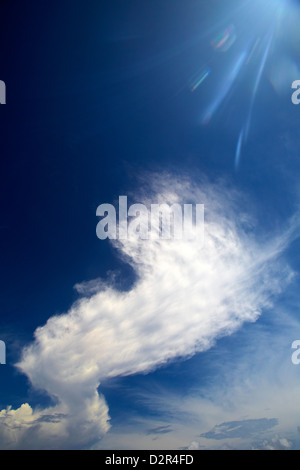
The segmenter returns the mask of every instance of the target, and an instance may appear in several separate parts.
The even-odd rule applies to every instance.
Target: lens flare
[[[210,61],[205,64],[206,70],[193,83],[190,88],[193,92],[201,86],[209,86],[210,80],[218,81],[214,94],[210,99],[201,115],[200,121],[202,125],[208,125],[217,114],[226,111],[226,107],[233,101],[240,114],[236,120],[239,126],[234,162],[234,168],[238,170],[243,147],[251,136],[251,123],[257,116],[255,105],[262,95],[264,87],[269,83],[279,98],[289,92],[293,81],[300,78],[299,50],[300,36],[300,1],[292,0],[245,0],[238,9],[228,13],[224,11],[216,13],[226,18],[226,23],[222,29],[222,19],[216,16],[215,21],[217,25],[215,33],[211,32],[210,45],[214,51]],[[245,105],[242,110],[238,105],[242,101]],[[203,95],[207,94],[207,90],[203,89]]]

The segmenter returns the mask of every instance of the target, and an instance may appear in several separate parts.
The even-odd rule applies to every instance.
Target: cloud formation
[[[187,357],[210,348],[218,338],[236,331],[244,322],[255,322],[264,308],[271,307],[273,299],[292,278],[293,273],[280,257],[292,236],[292,228],[266,242],[254,239],[252,218],[241,211],[241,196],[223,184],[213,185],[203,182],[198,186],[187,179],[154,175],[151,185],[136,202],[151,203],[183,203],[205,204],[205,225],[204,246],[199,246],[197,239],[185,240],[139,240],[135,238],[113,241],[119,255],[134,268],[138,279],[129,291],[120,291],[108,283],[92,282],[90,295],[88,295],[88,282],[76,288],[86,295],[73,304],[67,313],[51,317],[44,326],[37,328],[34,342],[26,347],[17,366],[27,376],[34,387],[46,391],[56,404],[43,410],[33,410],[27,403],[16,410],[9,409],[0,411],[0,436],[3,447],[30,448],[83,448],[96,442],[109,430],[109,413],[104,397],[97,392],[103,379],[150,371],[178,357]]]
[[[270,419],[264,418],[258,419],[252,419],[237,421],[226,422],[215,426],[213,429],[208,432],[202,434],[199,436],[208,439],[214,439],[219,440],[229,438],[245,438],[254,434],[270,429],[278,424],[278,420],[275,418]]]
[[[253,445],[252,450],[288,450],[292,449],[293,445],[293,441],[290,440],[284,437],[281,437],[277,435],[275,435],[275,436],[268,440],[264,440],[260,442]]]

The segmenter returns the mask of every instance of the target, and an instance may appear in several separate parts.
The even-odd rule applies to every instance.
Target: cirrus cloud
[[[37,328],[34,342],[26,347],[17,366],[29,379],[35,388],[45,390],[57,404],[42,410],[34,410],[26,403],[17,410],[8,409],[0,411],[0,433],[4,447],[29,448],[83,448],[96,442],[109,430],[109,412],[104,397],[97,392],[102,380],[113,377],[148,372],[178,357],[187,357],[210,348],[218,338],[236,331],[244,322],[255,322],[264,308],[271,308],[273,299],[293,277],[293,272],[280,257],[293,235],[293,222],[286,232],[263,242],[254,238],[252,218],[240,210],[241,195],[222,184],[213,185],[206,182],[198,185],[187,179],[155,175],[142,202],[146,203],[184,203],[205,204],[205,223],[204,246],[199,245],[197,239],[181,240],[138,240],[134,238],[113,242],[119,255],[134,268],[138,278],[129,291],[121,291],[107,282],[92,282],[91,292],[73,304],[67,313],[51,317],[44,326]],[[87,294],[89,284],[77,285],[78,291]]]

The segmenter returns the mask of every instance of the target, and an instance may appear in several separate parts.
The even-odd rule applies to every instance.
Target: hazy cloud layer
[[[199,436],[208,439],[214,439],[218,440],[230,438],[246,438],[252,435],[254,435],[266,430],[270,429],[278,424],[278,420],[275,418],[270,419],[264,418],[254,419],[238,421],[226,422],[215,426],[211,431],[202,434]]]

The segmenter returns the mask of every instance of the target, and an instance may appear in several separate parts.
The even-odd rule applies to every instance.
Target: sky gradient
[[[292,363],[292,342],[300,340],[299,291],[300,255],[299,189],[300,107],[292,103],[292,83],[300,78],[300,2],[293,0],[191,0],[61,1],[13,0],[0,3],[1,79],[6,83],[6,104],[0,107],[1,157],[0,339],[6,343],[6,364],[0,365],[0,449],[300,449],[300,365]],[[200,246],[197,240],[100,240],[96,234],[98,205],[108,203],[116,206],[121,195],[126,195],[130,204],[205,204],[204,244]]]

